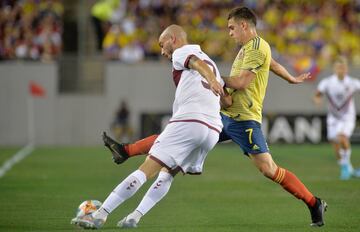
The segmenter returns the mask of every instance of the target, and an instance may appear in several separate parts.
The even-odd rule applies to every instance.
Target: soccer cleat
[[[106,220],[92,217],[92,214],[90,214],[79,218],[75,218],[71,220],[71,224],[74,224],[82,228],[87,229],[100,229],[104,224]]]
[[[360,178],[360,168],[358,168],[354,170],[352,174],[353,177]]]
[[[137,227],[137,223],[135,219],[128,219],[127,216],[125,217],[117,223],[117,226],[121,228],[135,228]]]
[[[347,164],[343,164],[341,165],[340,174],[340,179],[343,180],[349,180],[352,175],[352,173],[349,165]]]
[[[120,164],[126,161],[129,157],[129,156],[125,149],[125,144],[119,143],[118,143],[114,140],[108,136],[107,136],[106,132],[103,132],[102,138],[105,146],[111,151],[113,160],[116,164]]]
[[[76,217],[72,219],[70,223],[71,224],[77,225],[79,219],[80,218]]]
[[[354,169],[351,163],[349,163],[348,166],[349,171],[352,176],[354,172]]]
[[[316,202],[314,206],[312,207],[308,207],[310,211],[311,215],[312,223],[309,225],[315,227],[320,227],[324,225],[324,214],[327,209],[327,203],[319,198],[316,197]]]

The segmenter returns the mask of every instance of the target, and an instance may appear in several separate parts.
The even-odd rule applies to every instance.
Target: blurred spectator
[[[121,37],[121,29],[119,25],[117,24],[113,24],[110,29],[105,36],[104,41],[103,39],[102,45],[105,57],[108,59],[118,59],[118,57],[121,46],[122,41],[120,41],[126,38]]]
[[[126,46],[121,49],[120,52],[119,56],[120,60],[126,63],[135,63],[140,61],[144,59],[144,52],[142,48],[135,39],[134,41],[131,42]]]
[[[123,17],[126,9],[126,0],[119,1],[121,0],[99,0],[91,7],[91,14],[92,20],[94,27],[97,40],[97,49],[101,52],[103,40],[107,31],[108,31],[112,23],[119,23]]]
[[[122,142],[127,142],[132,141],[133,131],[133,130],[129,122],[130,114],[127,103],[123,100],[120,104],[119,107],[116,112],[114,121],[113,122],[111,126],[111,129],[117,141]]]
[[[140,41],[136,38],[140,36],[138,36],[134,26],[132,26],[130,20],[124,20],[122,25],[117,24],[113,24],[110,29],[107,33],[103,41],[103,48],[104,54],[107,59],[116,60],[120,60],[126,63],[134,63],[143,60],[144,56],[145,56],[143,48],[140,45]]]
[[[47,62],[53,61],[61,53],[62,47],[62,40],[61,36],[62,32],[62,17],[64,9],[61,0],[13,0],[11,1],[1,1],[0,10],[0,59],[22,59],[41,60]]]
[[[55,22],[55,19],[53,15],[49,13],[43,16],[43,20],[39,23],[37,30],[37,33],[35,38],[35,42],[41,52],[41,60],[47,62],[53,60],[56,55],[60,53],[61,45],[61,35],[57,26]]]

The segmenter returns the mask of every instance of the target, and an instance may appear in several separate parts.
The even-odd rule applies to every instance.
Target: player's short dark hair
[[[255,26],[256,26],[256,22],[257,22],[255,13],[250,9],[246,7],[238,7],[231,10],[228,15],[228,20],[232,18],[233,18],[236,20],[242,19],[246,20],[250,22]]]

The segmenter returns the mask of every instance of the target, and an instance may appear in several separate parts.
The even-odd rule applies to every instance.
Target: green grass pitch
[[[210,154],[205,164],[204,173],[200,176],[177,176],[168,195],[151,211],[144,217],[138,228],[130,231],[173,232],[229,232],[233,231],[256,232],[306,232],[310,231],[339,232],[358,232],[360,228],[360,179],[352,179],[348,181],[340,181],[338,168],[330,145],[271,145],[271,151],[277,164],[294,172],[308,187],[312,192],[326,200],[329,206],[325,219],[326,225],[321,228],[311,228],[309,212],[304,204],[264,177],[255,169],[248,158],[244,156],[237,146],[230,144],[217,145]],[[145,157],[136,157],[119,166],[112,163],[109,153],[103,147],[83,148],[38,148],[28,157],[12,168],[0,181],[0,231],[80,231],[69,223],[78,205],[84,200],[91,199],[104,200],[114,187],[143,161]],[[133,198],[123,204],[110,215],[102,231],[120,231],[116,226],[116,222],[135,208],[152,181],[148,181]],[[15,148],[4,148],[0,149],[0,164],[17,152]],[[353,146],[353,166],[360,166],[360,146]]]

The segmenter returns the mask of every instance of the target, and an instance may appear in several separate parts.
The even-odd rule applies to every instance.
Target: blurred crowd
[[[62,2],[59,0],[0,0],[0,59],[3,60],[19,59],[34,60],[40,60],[44,62],[51,62],[62,52],[62,17],[64,9]]]
[[[157,40],[160,32],[167,26],[174,23],[179,24],[185,28],[188,33],[190,43],[200,44],[209,55],[216,60],[232,61],[238,49],[237,45],[228,37],[227,20],[227,15],[230,9],[240,5],[244,5],[253,9],[258,16],[258,30],[260,35],[269,42],[272,47],[273,56],[281,62],[291,66],[298,72],[309,71],[316,73],[323,67],[331,63],[338,54],[346,55],[352,65],[360,66],[360,0],[317,0],[313,1],[305,0],[133,0],[98,0],[93,3],[90,13],[97,39],[97,49],[102,52],[107,59],[132,63],[147,59],[158,59],[160,51]],[[49,61],[55,59],[62,51],[62,19],[64,8],[61,0],[0,0],[0,59],[25,59]]]
[[[109,12],[108,17],[102,19],[106,24],[101,46],[107,59],[118,59],[128,62],[133,62],[148,58],[159,58],[159,48],[157,41],[159,33],[168,25],[174,23],[182,25],[188,33],[190,42],[200,44],[209,55],[216,60],[222,60],[231,61],[238,48],[228,37],[227,22],[227,14],[231,8],[242,5],[252,8],[258,16],[258,32],[269,42],[272,47],[273,56],[284,62],[288,63],[297,71],[309,70],[315,72],[322,67],[331,63],[337,54],[342,54],[348,57],[350,64],[360,65],[360,1],[354,0],[318,0],[314,1],[302,0],[239,0],[232,1],[228,0],[131,0],[99,0],[97,4],[108,4],[112,6],[113,12]]]

